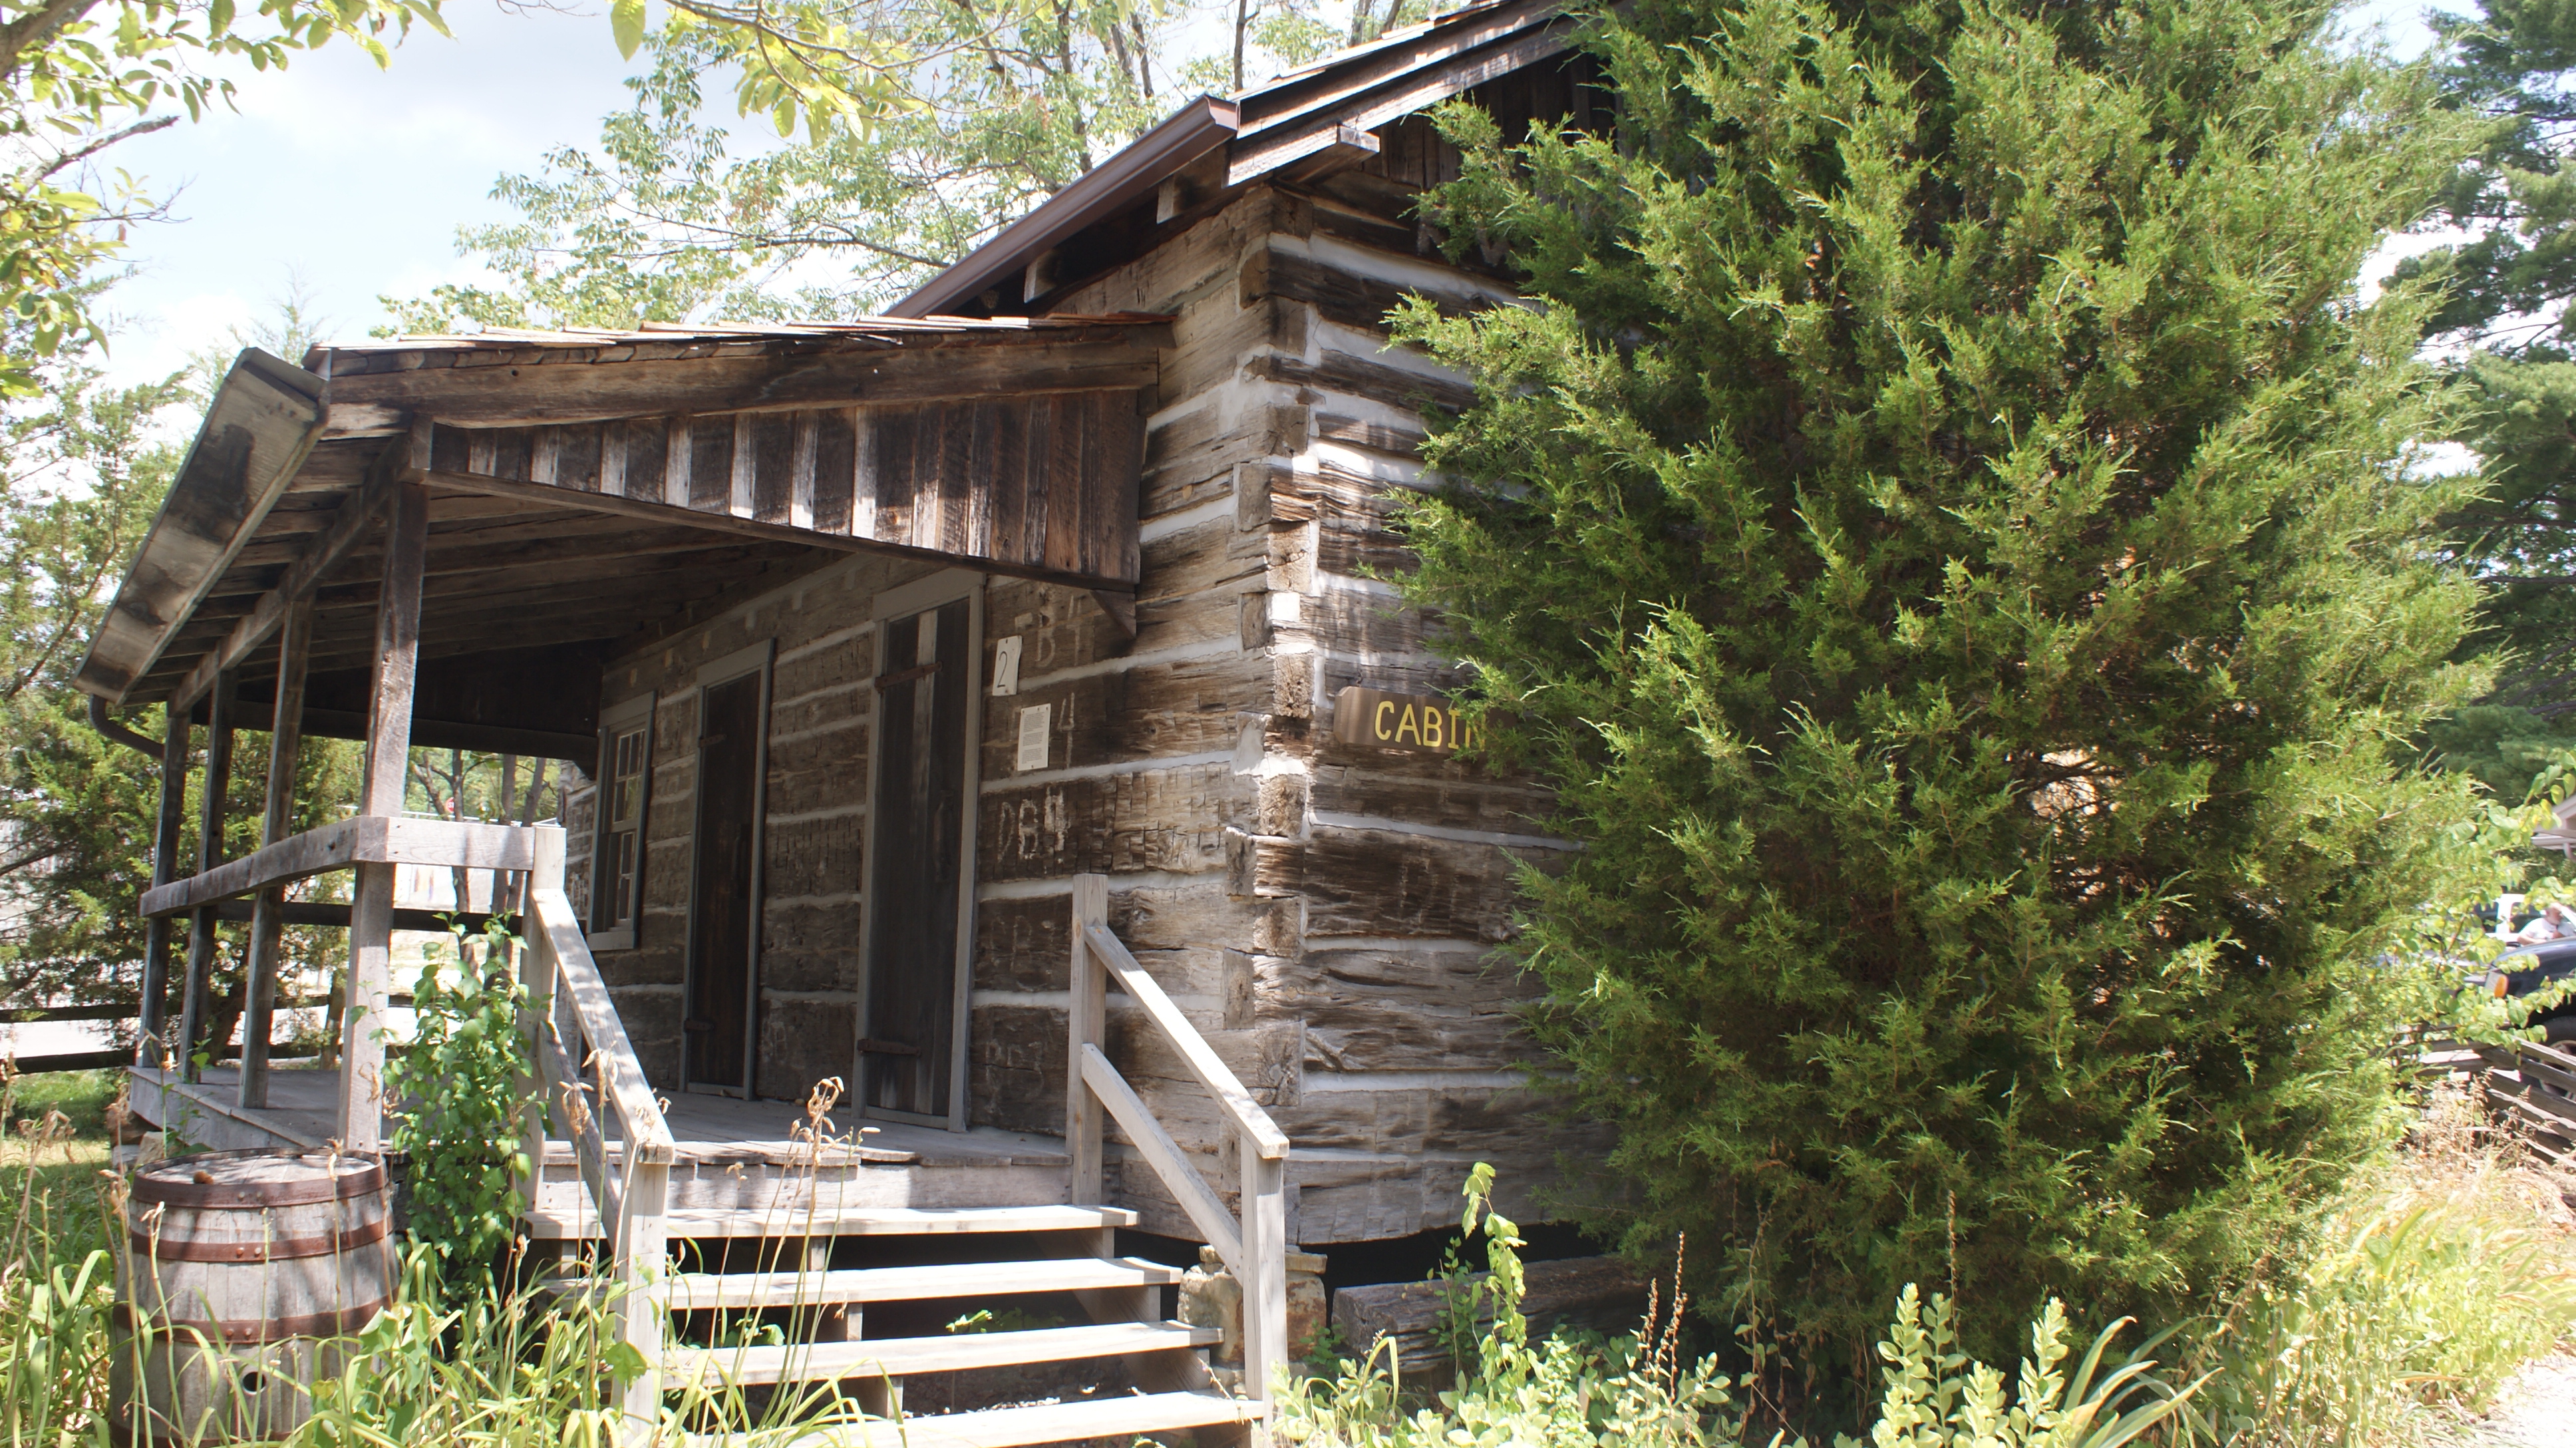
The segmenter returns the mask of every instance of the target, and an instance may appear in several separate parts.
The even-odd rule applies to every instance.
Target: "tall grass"
[[[2445,1089],[2433,1096],[2410,1139],[2327,1213],[2311,1256],[2296,1271],[2247,1295],[2208,1340],[2202,1360],[2217,1372],[2211,1404],[2221,1429],[2241,1448],[2390,1448],[2420,1442],[2446,1422],[2483,1413],[2521,1364],[2555,1350],[2576,1328],[2576,1226],[2563,1197],[2569,1185],[2489,1125],[2483,1105],[2467,1093]]]
[[[2332,1209],[2312,1257],[2239,1303],[2179,1366],[2169,1346],[2132,1348],[2104,1336],[2088,1352],[2061,1313],[2033,1325],[2030,1359],[2018,1374],[1965,1362],[1941,1301],[1901,1303],[1878,1372],[1877,1443],[1933,1445],[2217,1441],[2239,1448],[2403,1448],[2488,1405],[2522,1363],[2563,1343],[2576,1328],[2576,1232],[2555,1180],[2494,1135],[2475,1101],[2437,1099],[2413,1140]],[[520,1273],[450,1300],[437,1291],[428,1257],[414,1253],[394,1307],[349,1342],[341,1371],[315,1389],[313,1419],[291,1441],[316,1448],[608,1446],[617,1427],[617,1378],[637,1365],[613,1334],[614,1287],[572,1271],[534,1280]],[[1408,1389],[1383,1350],[1291,1388],[1281,1436],[1319,1448],[1468,1448],[1519,1442],[1551,1448],[1708,1448],[1748,1440],[1748,1385],[1678,1351],[1674,1302],[1635,1336],[1606,1344],[1514,1336],[1510,1311],[1477,1343],[1471,1380],[1434,1399]],[[122,1179],[105,1170],[106,1137],[75,1099],[25,1106],[0,1082],[0,1448],[106,1448],[115,1217]],[[861,1423],[859,1407],[828,1387],[805,1392],[673,1383],[662,1414],[664,1434],[719,1433],[747,1444],[778,1443],[824,1422]],[[2188,1391],[2188,1411],[2134,1419]],[[1486,1221],[1489,1236],[1510,1238],[1509,1222]]]
[[[13,1448],[64,1445],[95,1440],[107,1393],[109,1316],[114,1287],[110,1239],[113,1205],[105,1195],[106,1135],[100,1115],[106,1079],[22,1078],[0,1066],[0,1409],[0,1440]]]
[[[504,1289],[485,1277],[463,1294],[443,1290],[431,1251],[415,1247],[394,1304],[354,1338],[340,1374],[314,1388],[313,1416],[288,1442],[296,1448],[419,1448],[432,1443],[463,1448],[612,1448],[622,1421],[616,1386],[643,1366],[631,1347],[615,1339],[615,1288],[581,1276],[544,1278],[521,1290]],[[829,1423],[862,1421],[857,1407],[827,1385],[802,1392],[749,1393],[713,1385],[676,1385],[663,1410],[661,1442],[676,1442],[683,1433],[723,1434],[756,1448]]]

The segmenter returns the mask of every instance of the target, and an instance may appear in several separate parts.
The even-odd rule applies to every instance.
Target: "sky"
[[[170,201],[172,220],[139,228],[127,252],[136,274],[109,295],[122,326],[110,349],[113,371],[124,377],[161,376],[207,346],[232,347],[229,331],[272,318],[280,300],[299,285],[334,336],[361,336],[384,319],[379,294],[415,295],[442,281],[472,279],[479,271],[455,254],[458,225],[507,218],[511,210],[489,196],[498,176],[538,169],[547,150],[596,140],[599,118],[624,106],[629,65],[616,51],[602,5],[504,12],[488,0],[452,0],[446,10],[454,39],[417,31],[381,72],[357,47],[334,43],[277,73],[243,75],[237,82],[237,111],[186,122],[118,148],[115,161]]]
[[[561,8],[500,8],[491,0],[448,0],[452,41],[424,31],[398,49],[383,71],[352,45],[334,44],[278,73],[241,75],[236,109],[120,146],[113,159],[170,202],[172,220],[139,228],[128,251],[136,274],[109,296],[121,324],[110,350],[111,373],[125,381],[165,375],[207,348],[234,349],[233,332],[275,317],[280,300],[298,289],[331,336],[358,337],[386,319],[379,295],[416,296],[440,282],[473,280],[480,268],[456,255],[456,228],[513,215],[489,193],[503,174],[534,172],[549,149],[595,142],[599,119],[629,101],[622,81],[633,68],[617,54],[601,0],[560,0]],[[2353,13],[2357,23],[2382,26],[2393,49],[2412,54],[2429,43],[2420,0],[2369,0]]]

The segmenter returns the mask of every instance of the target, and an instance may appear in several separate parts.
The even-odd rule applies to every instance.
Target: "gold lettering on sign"
[[[1350,685],[1338,691],[1335,702],[1334,730],[1337,741],[1354,746],[1447,753],[1481,746],[1480,732],[1457,714],[1445,700],[1436,697],[1399,694]]]

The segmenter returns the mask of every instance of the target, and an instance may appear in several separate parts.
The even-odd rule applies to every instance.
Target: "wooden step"
[[[1172,1322],[1135,1322],[1033,1330],[773,1346],[675,1350],[665,1355],[666,1389],[677,1389],[693,1382],[741,1385],[878,1379],[1213,1345],[1221,1338],[1219,1331]]]
[[[675,1311],[846,1304],[1165,1285],[1180,1282],[1183,1270],[1140,1259],[1077,1258],[797,1272],[789,1271],[735,1274],[689,1273],[673,1275],[666,1288],[668,1305]]]
[[[1255,1421],[1263,1414],[1260,1403],[1197,1393],[1164,1393],[1113,1397],[902,1419],[900,1424],[877,1422],[822,1428],[779,1443],[774,1448],[1016,1448],[1099,1439],[1119,1440],[1180,1429]],[[742,1437],[706,1435],[684,1439],[686,1448],[744,1448]]]
[[[1134,1226],[1138,1215],[1128,1209],[1058,1205],[937,1209],[899,1208],[846,1208],[827,1205],[815,1208],[784,1208],[768,1211],[682,1208],[665,1216],[666,1234],[673,1241],[697,1238],[755,1239],[1062,1231]],[[528,1212],[522,1219],[528,1236],[535,1240],[586,1240],[604,1237],[595,1211],[540,1210]]]

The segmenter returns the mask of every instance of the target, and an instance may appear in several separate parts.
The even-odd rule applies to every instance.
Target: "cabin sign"
[[[1483,745],[1482,731],[1459,715],[1447,701],[1438,697],[1387,692],[1351,685],[1336,692],[1335,738],[1345,744],[1392,749],[1417,749],[1444,754]]]

